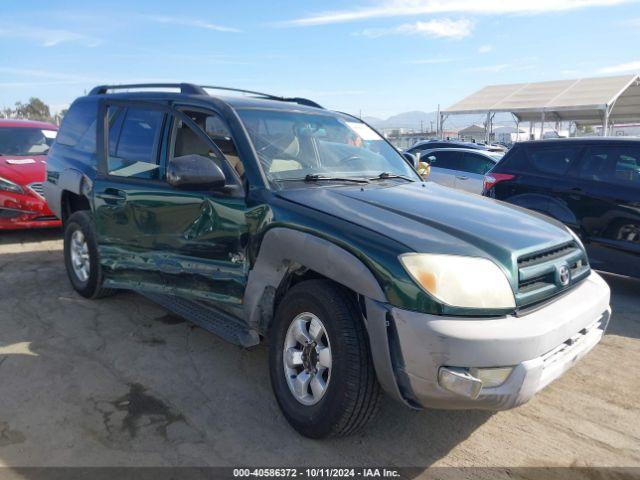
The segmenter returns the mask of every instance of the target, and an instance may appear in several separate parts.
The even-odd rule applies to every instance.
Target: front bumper
[[[385,323],[388,349],[384,352],[379,351],[384,346],[379,337],[380,329],[375,327],[380,316],[372,302],[368,302],[367,315],[374,361],[380,382],[386,390],[413,406],[452,409],[478,409],[501,410],[515,407],[527,401],[537,392],[559,377],[595,346],[604,335],[610,316],[610,289],[597,273],[593,272],[590,276],[569,292],[527,315],[492,318],[446,317],[403,310],[386,306]],[[503,385],[491,388],[482,388],[478,397],[474,399],[449,391],[438,383],[438,374],[440,367],[474,368],[507,367],[515,367]],[[385,366],[385,352],[389,363]]]
[[[48,207],[44,199],[36,194],[22,194],[0,191],[0,230],[12,230],[30,228],[41,228],[58,227],[62,224],[59,219],[55,217]]]

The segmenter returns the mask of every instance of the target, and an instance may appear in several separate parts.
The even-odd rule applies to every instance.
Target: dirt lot
[[[313,465],[480,466],[640,466],[640,282],[606,275],[613,291],[613,316],[609,333],[599,346],[570,372],[522,408],[500,413],[428,411],[415,413],[385,399],[379,418],[358,436],[332,441],[311,441],[296,435],[280,414],[269,385],[265,347],[247,352],[181,320],[132,292],[97,301],[87,301],[74,293],[66,279],[59,232],[0,233],[0,466],[39,466],[292,465]]]

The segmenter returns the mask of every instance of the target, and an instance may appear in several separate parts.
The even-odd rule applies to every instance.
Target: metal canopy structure
[[[640,122],[640,75],[622,75],[624,76],[602,77],[528,83],[487,86],[441,112],[441,124],[447,116],[458,114],[487,114],[487,124],[490,128],[493,113],[506,112],[513,114],[518,122],[536,123],[570,121],[583,125],[603,125],[603,134],[607,134],[610,126],[615,123],[623,123]]]

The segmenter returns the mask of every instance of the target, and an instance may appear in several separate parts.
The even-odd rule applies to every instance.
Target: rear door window
[[[631,186],[640,187],[640,147],[620,147],[603,145],[598,147],[591,147],[586,153],[578,169],[578,175],[587,180]]]
[[[434,167],[455,170],[461,170],[462,166],[462,152],[452,151],[437,151],[435,152],[425,153],[422,160],[426,160]]]
[[[120,110],[113,110],[113,118],[111,107],[109,113],[109,146],[108,169],[109,175],[148,179],[160,179],[160,166],[158,150],[158,146],[164,118],[163,111],[140,108],[127,108],[126,111]],[[117,126],[119,122],[123,123],[118,133],[112,133],[118,131]]]

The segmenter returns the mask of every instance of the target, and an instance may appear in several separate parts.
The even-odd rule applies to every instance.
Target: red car
[[[57,134],[57,127],[51,123],[33,121],[0,119],[0,230],[10,230],[28,228],[59,227],[61,223],[50,211],[45,201],[42,188],[46,173],[46,155]]]

